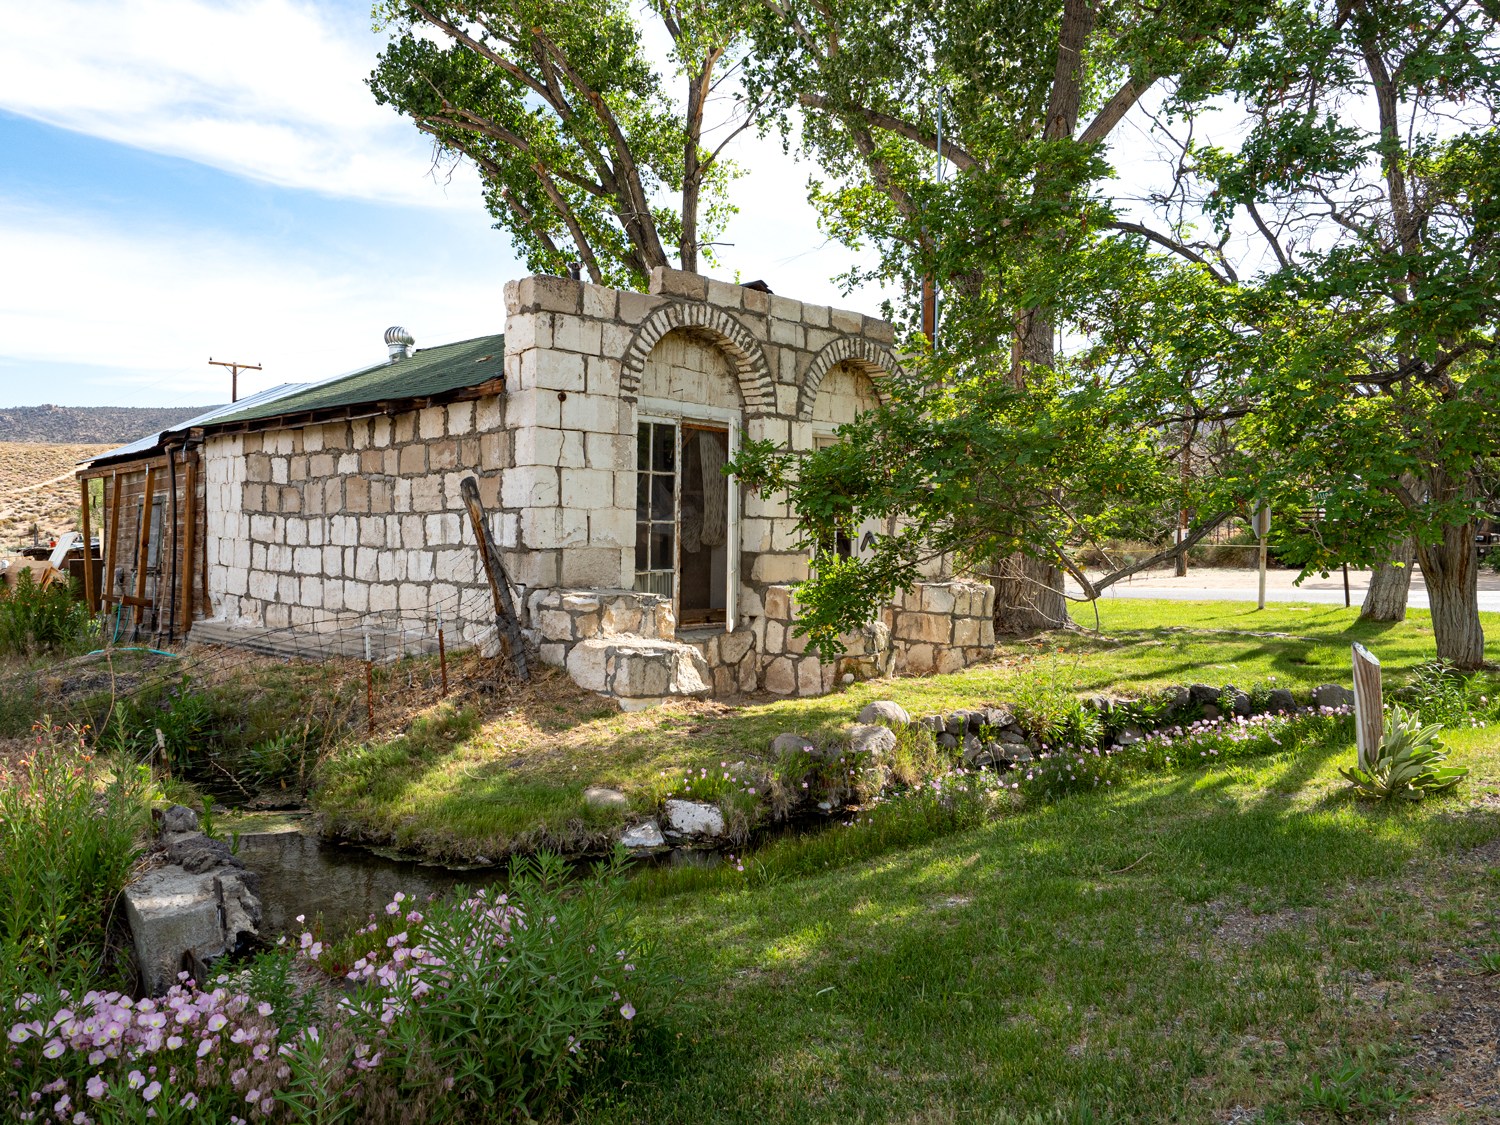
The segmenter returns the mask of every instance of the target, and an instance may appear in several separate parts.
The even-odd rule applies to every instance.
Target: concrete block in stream
[[[185,965],[205,964],[232,950],[243,940],[256,936],[261,919],[261,905],[249,886],[244,872],[230,868],[194,873],[173,864],[147,872],[124,890],[126,915],[132,931],[143,990],[150,995],[161,995],[174,983]]]

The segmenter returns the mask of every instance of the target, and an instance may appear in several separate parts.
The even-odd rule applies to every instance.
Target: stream
[[[304,914],[309,923],[321,917],[324,935],[339,936],[367,922],[371,914],[380,915],[398,890],[418,900],[462,886],[474,888],[503,880],[504,868],[450,869],[356,846],[323,841],[298,829],[294,818],[284,818],[274,831],[256,831],[248,824],[236,825],[240,831],[238,857],[260,878],[257,892],[263,907],[262,935],[272,941],[283,935],[296,935],[306,928],[295,920]]]

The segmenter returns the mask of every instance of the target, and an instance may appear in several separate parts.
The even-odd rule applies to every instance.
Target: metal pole
[[[437,612],[437,635],[439,650],[441,681],[441,698],[445,698],[448,693],[448,680],[446,668],[446,661],[444,633],[441,607]]]
[[[1351,608],[1350,585],[1347,562],[1342,566],[1345,603],[1346,608]]]
[[[373,675],[371,653],[371,644],[367,626],[364,630],[364,640],[366,671],[367,703],[367,731],[373,734]]]

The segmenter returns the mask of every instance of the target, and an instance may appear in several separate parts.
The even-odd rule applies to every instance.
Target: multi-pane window
[[[635,590],[674,597],[675,543],[675,510],[677,467],[677,433],[675,424],[662,422],[640,422],[638,430],[637,463],[637,503],[635,569]]]

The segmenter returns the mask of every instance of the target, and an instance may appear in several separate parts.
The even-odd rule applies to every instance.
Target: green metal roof
[[[391,401],[437,397],[503,376],[504,335],[491,335],[416,351],[406,358],[376,365],[309,386],[303,390],[212,419],[212,427],[281,416]]]

